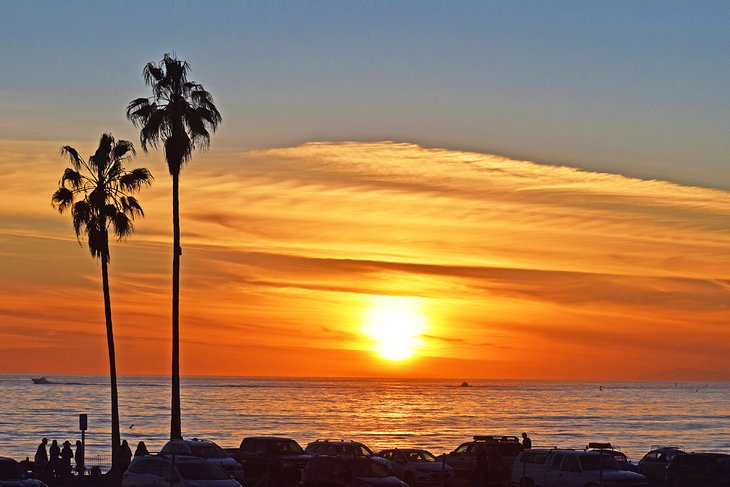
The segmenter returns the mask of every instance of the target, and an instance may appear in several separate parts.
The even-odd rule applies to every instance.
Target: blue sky
[[[172,50],[192,65],[192,78],[204,84],[213,94],[225,118],[213,145],[244,150],[297,144],[313,140],[391,140],[413,142],[426,146],[471,150],[642,177],[730,189],[730,111],[728,51],[730,44],[730,4],[723,2],[620,1],[434,2],[423,1],[111,2],[87,2],[13,2],[5,4],[0,24],[0,53],[3,64],[0,77],[0,137],[4,139],[57,140],[79,146],[97,139],[102,130],[136,141],[136,132],[124,118],[124,107],[132,98],[149,94],[141,79],[141,67]]]

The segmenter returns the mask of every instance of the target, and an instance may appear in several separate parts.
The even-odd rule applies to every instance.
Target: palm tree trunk
[[[108,244],[104,242],[104,253],[101,257],[102,267],[102,278],[105,314],[110,372],[111,402],[112,469],[112,472],[116,472],[119,467],[118,462],[118,451],[120,444],[120,424],[118,404],[118,394],[116,368],[115,352],[109,284],[108,269]]]
[[[180,261],[181,250],[180,243],[179,198],[179,171],[175,171],[172,175],[173,183],[173,229],[174,233],[173,256],[172,295],[172,374],[171,409],[171,420],[170,439],[182,439],[181,428],[180,376],[179,367],[179,283]]]

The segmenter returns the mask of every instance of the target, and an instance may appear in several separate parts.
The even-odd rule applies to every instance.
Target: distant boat
[[[50,384],[51,382],[44,376],[45,377],[35,378],[31,378],[32,382],[36,384]]]
[[[465,381],[461,383],[460,387],[470,387],[470,384],[467,382]]]

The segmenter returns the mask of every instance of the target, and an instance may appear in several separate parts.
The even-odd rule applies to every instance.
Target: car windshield
[[[283,440],[270,443],[267,446],[267,453],[275,455],[300,454],[304,454],[304,451],[296,441],[290,440]]]
[[[371,456],[372,452],[363,445],[345,443],[347,444],[323,444],[322,448],[318,447],[313,451],[322,451],[337,456]]]
[[[437,462],[436,458],[428,452],[424,451],[419,451],[415,452],[409,452],[405,454],[408,462]]]
[[[349,462],[348,463],[355,477],[387,477],[389,474],[385,466],[376,461],[367,458],[365,459],[354,459]]]
[[[608,469],[619,470],[620,468],[618,464],[612,455],[607,455],[603,454],[601,455],[583,455],[579,457],[582,468],[584,471],[595,470],[606,470]]]
[[[17,462],[4,461],[0,463],[0,480],[23,479],[29,476]]]
[[[225,480],[230,478],[218,465],[208,462],[204,462],[192,462],[178,463],[176,466],[181,477],[188,480]]]
[[[201,444],[190,444],[191,455],[203,458],[224,458],[228,456],[226,452],[216,444],[208,443]]]

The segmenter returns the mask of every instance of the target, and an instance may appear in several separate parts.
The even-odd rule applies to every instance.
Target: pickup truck
[[[302,471],[307,464],[311,456],[305,452],[295,440],[289,438],[269,436],[245,437],[238,448],[226,448],[225,451],[243,465],[247,480],[254,483],[262,479],[268,478],[269,485],[295,485],[299,483]]]
[[[645,477],[638,473],[622,469],[611,454],[600,450],[538,449],[525,450],[517,457],[512,466],[511,485],[524,487],[647,487],[647,481]]]

